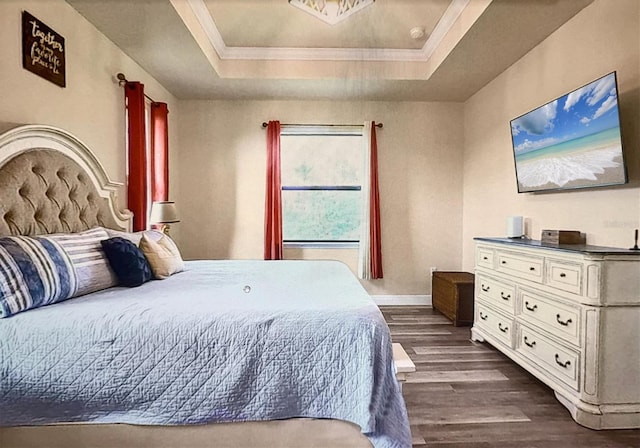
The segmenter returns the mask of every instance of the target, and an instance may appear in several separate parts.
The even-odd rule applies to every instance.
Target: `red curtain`
[[[145,106],[144,85],[138,82],[127,82],[124,89],[127,112],[128,130],[128,207],[133,213],[133,231],[145,230],[147,226],[147,193],[146,186],[147,182],[145,126]]]
[[[370,231],[371,253],[371,278],[376,279],[383,278],[382,260],[381,239],[380,211],[379,194],[378,171],[377,141],[376,136],[376,123],[372,122],[370,139],[371,151],[370,179],[371,183],[370,192]]]
[[[281,260],[283,256],[282,227],[281,173],[280,154],[280,121],[269,121],[267,129],[267,154],[266,185],[265,216],[265,241],[264,260]]]
[[[169,184],[168,173],[168,109],[166,103],[153,102],[151,105],[151,114],[150,118],[151,134],[151,191],[152,201],[168,201],[168,188]]]

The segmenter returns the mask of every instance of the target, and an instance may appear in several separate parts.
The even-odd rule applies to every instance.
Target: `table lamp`
[[[159,201],[152,203],[150,216],[149,220],[151,224],[157,224],[161,225],[161,231],[168,235],[169,233],[170,224],[173,223],[179,222],[174,201]]]

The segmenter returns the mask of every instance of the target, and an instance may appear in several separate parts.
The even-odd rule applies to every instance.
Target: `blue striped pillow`
[[[70,258],[60,245],[53,241],[46,238],[16,236],[0,238],[0,318],[7,317],[22,311],[62,301],[71,297],[76,293],[78,285],[76,273]]]
[[[78,282],[77,290],[72,294],[75,297],[119,285],[118,280],[110,265],[100,241],[110,238],[104,228],[98,227],[86,231],[78,233],[48,235],[42,238],[58,244],[68,255],[75,271]]]

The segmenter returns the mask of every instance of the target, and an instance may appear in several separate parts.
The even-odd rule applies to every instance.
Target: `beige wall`
[[[459,268],[461,256],[462,167],[462,105],[449,103],[400,103],[370,102],[184,101],[179,104],[180,176],[183,180],[177,200],[181,216],[181,234],[198,235],[198,238],[183,238],[178,242],[186,258],[243,259],[261,259],[263,255],[263,234],[266,146],[266,134],[260,123],[274,118],[286,123],[360,123],[368,119],[384,123],[384,129],[378,131],[383,247],[385,279],[365,282],[366,289],[373,294],[430,294],[429,266],[445,269]],[[321,258],[340,258],[354,268],[357,263],[357,251],[287,251],[287,257]]]
[[[359,123],[369,119],[384,122],[385,128],[379,131],[380,171],[385,279],[364,283],[372,294],[430,294],[429,267],[435,266],[442,270],[473,269],[473,236],[504,235],[506,216],[525,215],[528,234],[537,238],[542,228],[577,229],[587,233],[589,243],[630,247],[632,230],[640,225],[640,4],[637,0],[597,0],[465,103],[377,102],[179,101],[62,0],[5,0],[0,3],[0,56],[0,123],[39,123],[63,127],[91,146],[114,180],[125,181],[125,136],[123,94],[113,78],[118,71],[145,84],[146,92],[155,99],[170,104],[171,198],[176,200],[182,222],[171,229],[186,258],[262,258],[264,198],[265,132],[259,124],[272,118],[291,123]],[[631,182],[626,187],[544,194],[517,194],[509,129],[509,120],[612,70],[618,71],[624,139]],[[61,88],[21,68],[20,13],[24,8],[66,37],[68,88]],[[287,258],[339,258],[356,270],[357,251],[289,251]]]
[[[175,98],[63,0],[2,0],[0,4],[0,43],[0,123],[27,124],[45,124],[59,127],[75,135],[92,149],[113,180],[122,182],[126,181],[125,127],[123,91],[114,81],[115,73],[122,72],[131,80],[138,80],[144,83],[146,93],[157,101],[167,102],[170,112],[170,146],[177,150],[177,126],[173,123],[177,107]],[[21,10],[26,10],[49,26],[65,38],[66,60],[66,88],[62,88],[22,68],[21,41]],[[177,170],[171,170],[172,191],[178,186]],[[119,196],[121,205],[126,206],[126,195],[123,188]],[[171,166],[175,167],[178,161],[176,157],[171,157]]]
[[[542,228],[586,231],[588,244],[628,247],[632,245],[633,229],[640,227],[640,5],[637,0],[597,0],[468,100],[463,107],[465,116],[463,234],[463,269],[473,269],[473,236],[504,236],[506,229],[506,217],[520,214],[526,218],[527,235],[539,240]],[[509,124],[510,120],[530,110],[614,70],[618,76],[620,111],[622,119],[623,144],[627,158],[630,183],[623,187],[540,194],[517,194]]]

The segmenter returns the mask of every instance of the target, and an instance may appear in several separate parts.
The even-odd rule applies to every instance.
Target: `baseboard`
[[[378,306],[387,306],[391,305],[398,306],[432,306],[432,300],[431,295],[372,295],[371,297]]]

